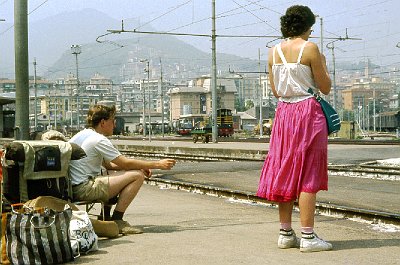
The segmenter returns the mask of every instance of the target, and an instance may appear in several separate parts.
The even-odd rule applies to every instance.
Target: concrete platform
[[[186,264],[337,264],[400,264],[400,231],[386,232],[378,231],[379,227],[370,224],[323,216],[316,216],[316,230],[320,236],[333,244],[334,250],[328,252],[308,253],[300,253],[299,249],[292,249],[282,250],[277,248],[277,241],[279,226],[277,219],[277,209],[266,207],[262,205],[245,204],[235,201],[180,191],[165,189],[154,186],[144,185],[134,202],[128,209],[125,219],[133,224],[143,228],[143,234],[120,237],[112,240],[104,239],[99,241],[100,251],[79,258],[74,264],[136,264],[140,265],[157,264]],[[299,234],[299,214],[294,212],[293,227]]]

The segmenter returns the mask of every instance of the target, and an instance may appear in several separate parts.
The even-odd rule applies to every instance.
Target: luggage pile
[[[98,249],[96,231],[95,226],[103,234],[109,235],[109,223],[117,224],[113,222],[102,222],[90,219],[88,213],[80,210],[73,204],[72,191],[69,175],[69,165],[71,160],[80,159],[87,154],[77,145],[66,142],[64,137],[58,140],[50,140],[45,136],[42,140],[14,141],[5,145],[1,152],[2,172],[2,196],[0,205],[2,210],[1,235],[1,264],[58,264],[72,261],[81,255]]]

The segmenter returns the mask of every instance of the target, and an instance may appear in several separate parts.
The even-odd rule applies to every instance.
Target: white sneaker
[[[282,229],[281,228],[280,233],[278,240],[278,246],[280,249],[297,248],[300,246],[300,239],[298,238],[293,230],[287,231],[286,231]]]
[[[310,234],[306,234],[302,233],[302,237],[300,243],[300,251],[303,252],[310,252],[327,251],[333,249],[332,244],[327,242],[320,238],[314,233]]]

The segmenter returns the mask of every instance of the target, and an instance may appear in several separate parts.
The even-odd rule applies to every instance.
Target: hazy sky
[[[395,46],[400,40],[399,14],[400,10],[400,0],[326,0],[291,1],[279,0],[216,0],[217,28],[217,34],[236,35],[264,35],[269,36],[280,35],[279,24],[279,17],[285,12],[286,8],[294,4],[302,4],[307,5],[318,15],[323,18],[324,34],[324,46],[332,40],[327,38],[345,37],[346,27],[349,37],[358,38],[363,40],[348,40],[335,42],[335,54],[337,60],[357,61],[369,58],[375,63],[386,66],[400,67],[400,49]],[[158,31],[211,34],[211,0],[154,0],[150,1],[140,0],[29,0],[28,12],[30,22],[37,21],[49,16],[53,16],[63,12],[91,8],[98,10],[118,20],[124,20],[126,25],[125,29],[129,29],[129,22],[137,20],[143,25],[148,23]],[[245,57],[258,58],[258,49],[261,49],[262,61],[267,58],[266,44],[274,38],[218,38],[217,46],[218,52],[230,53]],[[6,19],[6,23],[13,23],[13,16],[14,0],[0,0],[0,18]],[[209,38],[180,37],[184,40],[205,51],[210,51],[211,43]],[[319,37],[320,33],[320,19],[314,26],[314,36]],[[332,57],[331,50],[324,47],[324,52],[330,62]],[[0,27],[0,41],[2,34],[4,28]],[[312,39],[319,44],[319,39]]]

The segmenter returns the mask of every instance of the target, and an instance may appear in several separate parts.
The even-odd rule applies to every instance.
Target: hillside
[[[48,79],[64,78],[69,73],[76,73],[75,58],[70,49],[71,45],[77,44],[82,46],[82,53],[78,56],[79,74],[82,79],[87,79],[97,73],[112,79],[116,82],[132,77],[140,78],[144,77],[143,69],[144,65],[139,63],[139,59],[151,59],[151,72],[154,77],[159,76],[159,62],[161,58],[165,79],[174,79],[178,80],[210,73],[211,63],[211,54],[202,51],[173,36],[138,34],[114,34],[100,39],[103,43],[95,42],[100,35],[106,34],[108,29],[120,29],[120,22],[98,11],[91,9],[85,9],[74,12],[68,12],[29,24],[29,58],[31,71],[34,56],[37,61],[37,73]],[[232,55],[218,53],[217,58],[219,72],[227,72],[230,67],[236,71],[258,71],[258,65],[256,61]],[[14,70],[13,28],[3,35],[4,42],[0,42],[0,48],[3,52],[0,58],[2,63],[0,70],[0,77],[14,78],[10,75]],[[140,29],[142,30],[155,31],[148,26]],[[132,23],[125,28],[134,28],[136,24]]]
[[[144,65],[139,61],[145,59],[150,59],[150,68],[152,77],[158,77],[160,72],[160,58],[165,79],[184,79],[210,73],[211,65],[211,54],[203,52],[188,44],[174,37],[166,36],[146,35],[117,41],[119,47],[114,43],[91,43],[82,46],[82,53],[78,56],[79,68],[79,75],[83,78],[88,78],[96,73],[99,73],[116,81],[121,81],[128,78],[144,78]],[[257,69],[257,62],[247,59],[232,55],[222,54],[217,54],[218,71],[223,72],[228,72],[229,67],[237,71],[241,69]],[[57,60],[46,75],[52,78],[64,76],[69,72],[75,73],[76,69],[75,64],[75,58],[68,50],[63,53],[59,60]]]

